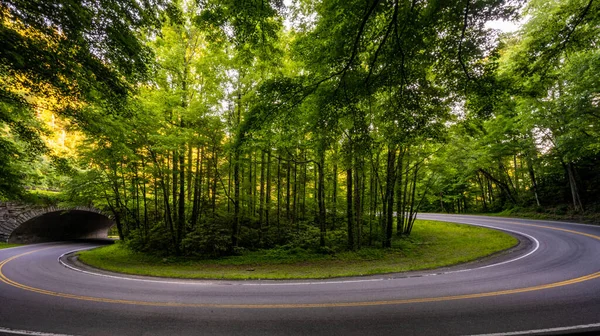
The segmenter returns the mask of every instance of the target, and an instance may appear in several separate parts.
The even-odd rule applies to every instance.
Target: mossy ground
[[[465,225],[432,221],[418,220],[410,237],[395,238],[391,249],[385,249],[364,247],[356,252],[344,252],[326,255],[301,249],[277,249],[253,251],[237,256],[206,260],[183,258],[165,258],[133,252],[120,243],[79,253],[79,258],[82,262],[95,267],[112,271],[131,274],[181,278],[208,279],[292,279],[325,278],[367,275],[418,270],[437,268],[470,261],[516,246],[518,240],[505,233],[489,229]]]

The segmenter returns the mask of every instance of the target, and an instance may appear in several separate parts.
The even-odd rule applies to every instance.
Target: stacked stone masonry
[[[47,207],[34,206],[30,205],[13,202],[0,202],[0,241],[5,242],[9,241],[15,230],[19,229],[24,223],[33,221],[45,215],[54,213],[65,214],[77,212],[78,213],[83,213],[98,214],[107,220],[112,222],[110,216],[95,208],[83,206],[66,208],[53,206]],[[85,226],[85,223],[80,224]]]

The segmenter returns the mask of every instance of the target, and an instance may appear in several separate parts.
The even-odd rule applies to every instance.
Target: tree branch
[[[463,43],[465,36],[466,31],[468,24],[468,14],[469,10],[470,0],[467,0],[464,12],[463,26],[462,29],[461,36],[459,44],[458,57],[459,62],[468,80],[472,80],[469,74],[463,59],[462,58],[462,53]]]

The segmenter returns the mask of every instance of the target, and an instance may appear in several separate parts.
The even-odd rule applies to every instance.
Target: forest
[[[555,215],[578,214],[592,216],[600,211],[600,3],[592,0],[204,0],[9,0],[0,2],[0,199],[90,205],[109,213],[116,223],[116,233],[132,250],[173,255],[222,256],[244,249],[267,249],[288,244],[312,248],[358,250],[366,246],[390,247],[393,238],[410,236],[418,212],[473,213],[526,212]],[[513,32],[493,29],[489,22],[512,22],[518,27]]]

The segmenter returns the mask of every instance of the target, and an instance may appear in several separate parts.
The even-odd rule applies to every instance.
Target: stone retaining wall
[[[35,206],[13,202],[0,202],[0,241],[6,242],[11,239],[11,235],[25,223],[31,222],[33,220],[39,221],[45,215],[53,213],[59,213],[63,214],[74,213],[92,213],[100,215],[104,217],[111,222],[110,216],[95,208],[85,206],[71,207],[67,208],[54,206],[46,207]],[[34,241],[25,240],[22,242],[32,242]],[[85,223],[81,223],[78,225],[85,225]]]

